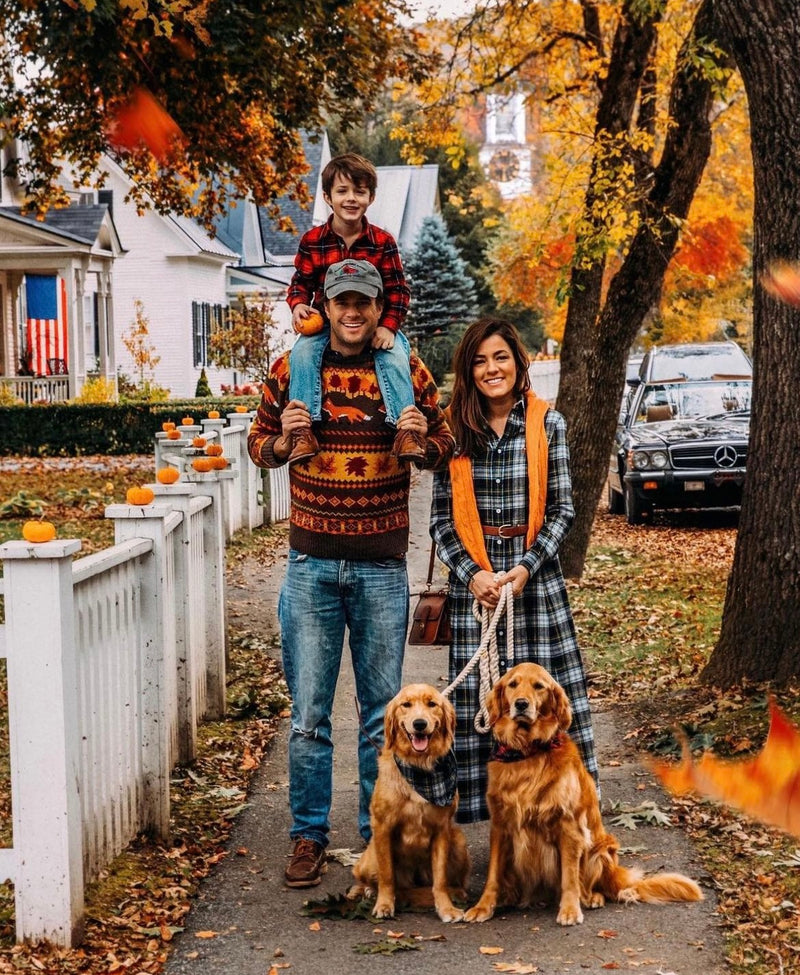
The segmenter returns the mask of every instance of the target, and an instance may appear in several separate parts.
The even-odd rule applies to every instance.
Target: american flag
[[[67,372],[68,355],[67,334],[67,307],[66,284],[63,279],[54,275],[26,275],[27,334],[26,343],[26,353],[27,365],[32,373],[43,376]]]

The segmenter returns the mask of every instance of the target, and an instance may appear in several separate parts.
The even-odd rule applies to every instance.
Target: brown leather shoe
[[[402,430],[397,432],[392,450],[392,454],[402,461],[423,461],[426,456],[426,443],[425,438],[413,431]]]
[[[292,434],[292,449],[288,459],[288,463],[292,464],[309,459],[319,452],[319,444],[316,438],[309,428]]]
[[[314,886],[320,883],[323,874],[327,869],[325,850],[323,846],[315,841],[301,837],[296,840],[291,860],[285,871],[285,879],[287,886],[300,888]]]

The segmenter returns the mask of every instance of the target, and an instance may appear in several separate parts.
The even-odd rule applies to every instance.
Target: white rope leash
[[[499,656],[496,633],[497,627],[504,613],[507,617],[507,653],[509,661],[513,659],[514,619],[512,584],[508,582],[501,587],[498,603],[490,617],[490,612],[486,607],[482,607],[476,598],[473,605],[473,613],[481,625],[481,639],[477,650],[459,674],[442,692],[444,696],[449,696],[479,664],[480,675],[479,694],[480,707],[475,716],[474,725],[478,733],[485,734],[490,730],[489,717],[485,702],[492,687],[500,680],[499,665]]]

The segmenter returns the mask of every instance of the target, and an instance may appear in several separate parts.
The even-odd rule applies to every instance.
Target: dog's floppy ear
[[[494,685],[487,696],[485,703],[489,718],[489,723],[491,727],[499,720],[503,713],[503,705],[505,701],[505,681],[503,680]]]
[[[560,684],[554,683],[550,690],[551,700],[554,714],[558,722],[559,728],[564,731],[568,730],[572,722],[572,710],[567,696]]]
[[[445,731],[450,741],[455,738],[456,724],[456,717],[455,708],[448,698],[442,696],[442,708],[445,726]]]
[[[398,729],[397,728],[397,716],[398,706],[396,700],[392,699],[387,705],[384,718],[384,731],[385,747],[391,751],[395,749]]]

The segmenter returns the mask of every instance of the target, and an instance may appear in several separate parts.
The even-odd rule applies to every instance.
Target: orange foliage
[[[727,215],[722,215],[695,226],[691,226],[683,238],[674,258],[675,265],[695,275],[712,276],[717,279],[725,278],[741,269],[749,254],[741,241],[741,226]]]
[[[800,733],[774,702],[770,701],[771,722],[767,739],[761,752],[753,759],[741,761],[724,761],[706,753],[695,763],[685,744],[683,760],[678,765],[661,762],[652,762],[653,771],[670,791],[678,795],[694,792],[735,807],[753,818],[800,838]]]

